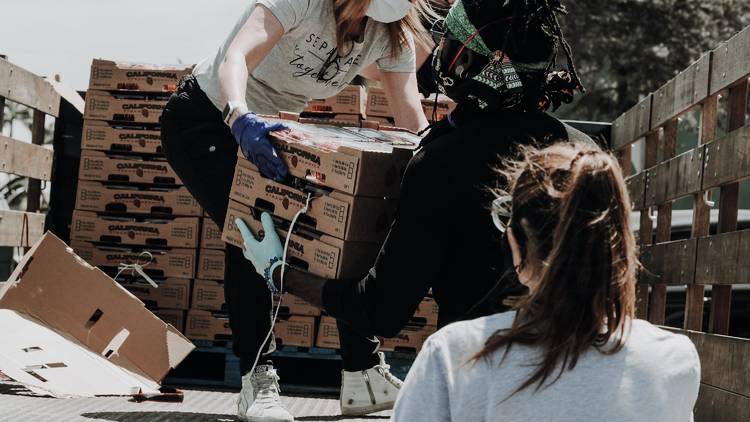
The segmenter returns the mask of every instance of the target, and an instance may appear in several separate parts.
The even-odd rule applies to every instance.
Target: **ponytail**
[[[538,391],[554,375],[553,384],[566,369],[573,369],[581,355],[593,346],[603,354],[613,354],[621,349],[624,341],[627,320],[634,315],[634,288],[636,260],[634,239],[629,226],[629,201],[622,173],[616,160],[610,155],[595,147],[576,144],[557,144],[542,150],[526,149],[523,161],[511,163],[507,179],[511,182],[512,206],[511,227],[524,255],[524,265],[531,265],[536,283],[531,292],[516,305],[517,315],[511,328],[494,333],[474,359],[487,358],[499,349],[519,344],[541,347],[543,353],[535,371],[516,391],[535,385]]]

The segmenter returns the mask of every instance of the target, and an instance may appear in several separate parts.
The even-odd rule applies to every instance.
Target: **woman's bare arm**
[[[416,75],[415,73],[381,72],[381,78],[393,112],[395,117],[395,122],[397,126],[402,127],[417,132],[427,127],[428,123],[422,108]]]
[[[262,5],[258,5],[249,17],[228,48],[223,61],[219,68],[220,88],[223,103],[234,101],[245,101],[247,80],[250,74],[265,58],[284,34],[284,30],[282,25],[272,12]]]

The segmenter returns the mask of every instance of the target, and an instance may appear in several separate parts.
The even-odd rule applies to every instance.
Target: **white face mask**
[[[400,20],[406,16],[413,4],[408,0],[372,0],[366,14],[366,15],[379,22],[384,23],[392,23]]]

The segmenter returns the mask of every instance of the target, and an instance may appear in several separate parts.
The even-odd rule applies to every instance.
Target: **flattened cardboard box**
[[[113,93],[103,91],[89,90],[86,96],[86,107],[84,115],[85,119],[132,123],[158,123],[169,98],[169,94],[147,94]]]
[[[107,185],[101,182],[79,181],[76,200],[76,209],[88,211],[133,214],[180,216],[194,216],[198,217],[202,215],[202,210],[198,203],[185,187],[173,188],[141,188],[133,186]]]
[[[198,240],[198,218],[192,217],[181,217],[169,220],[144,219],[104,217],[92,212],[82,211],[74,211],[71,226],[71,240],[126,245],[152,246],[182,248],[197,248]]]
[[[386,197],[399,197],[401,176],[413,154],[414,144],[398,138],[382,136],[377,139],[368,137],[346,128],[329,125],[299,123],[297,114],[281,113],[287,120],[268,117],[269,121],[285,123],[291,130],[270,133],[277,151],[288,167],[291,175],[315,184],[359,196]]]
[[[407,326],[398,334],[392,338],[385,338],[381,339],[380,351],[393,351],[397,349],[405,349],[419,351],[421,350],[422,346],[429,336],[433,334],[438,329],[434,326],[423,326],[421,327]]]
[[[185,326],[186,312],[182,310],[164,309],[157,309],[152,311],[155,315],[163,321],[171,325],[179,330],[180,332],[184,332]]]
[[[192,308],[200,310],[227,312],[224,293],[224,286],[223,282],[212,280],[206,280],[196,279],[193,284],[192,299]]]
[[[311,316],[316,317],[321,315],[321,309],[314,306],[296,296],[284,292],[281,297],[281,302],[280,313],[283,314],[290,315]],[[274,306],[278,306],[278,296],[274,296]]]
[[[220,250],[206,249],[200,249],[197,274],[197,278],[209,280],[224,280],[225,270],[225,252]]]
[[[368,89],[367,103],[366,108],[366,114],[369,119],[372,116],[393,118],[394,114],[390,105],[389,99],[384,89],[380,88],[373,88]]]
[[[103,151],[146,154],[163,154],[160,131],[154,127],[140,126],[134,125],[128,126],[120,124],[114,124],[102,121],[92,120],[84,120],[82,135],[81,146],[82,150],[96,150]]]
[[[231,330],[227,316],[222,314],[213,313],[208,311],[192,309],[188,311],[186,323],[185,332],[186,337],[192,340],[207,340],[211,341],[220,340],[231,340]]]
[[[281,346],[314,347],[316,325],[314,317],[302,316],[293,316],[286,317],[279,317],[274,328],[274,333],[277,345]]]
[[[89,89],[100,90],[121,90],[147,92],[172,92],[176,90],[180,79],[191,72],[193,66],[177,65],[164,65],[120,62],[98,59],[94,59],[91,68],[89,84]]]
[[[74,241],[70,244],[76,253],[90,264],[98,267],[109,274],[116,273],[121,264],[139,264],[143,266],[143,270],[150,276],[164,278],[191,278],[195,277],[196,261],[196,250],[175,248],[169,249],[158,249],[138,247],[95,245],[89,242]]]
[[[125,156],[111,156],[101,151],[84,150],[81,154],[81,161],[79,169],[79,180],[151,184],[174,185],[182,185],[182,182],[168,163],[163,158],[153,159],[147,159],[143,157]]]
[[[51,233],[46,233],[24,257],[0,293],[0,325],[3,329],[3,340],[0,344],[0,371],[37,391],[44,391],[58,397],[90,397],[98,395],[128,395],[138,392],[157,393],[160,382],[170,369],[175,368],[195,347],[173,327],[163,322],[145,308],[142,302],[98,269],[88,264]]]
[[[322,316],[319,323],[316,342],[316,346],[320,348],[340,349],[340,343],[339,334],[335,318],[328,316]]]
[[[147,282],[141,281],[122,281],[119,283],[135,296],[139,298],[149,309],[155,309],[166,308],[176,310],[187,310],[189,307],[191,280],[187,279],[171,278],[156,281],[159,287],[157,289]],[[182,330],[182,328],[175,325],[178,329]]]
[[[350,85],[332,97],[326,99],[309,101],[305,109],[306,112],[321,113],[344,114],[363,115],[365,114],[367,99],[367,93],[364,86]]]
[[[227,247],[222,238],[222,231],[211,218],[206,216],[207,217],[202,218],[202,223],[200,247],[206,249],[212,249],[223,250]]]
[[[349,242],[334,237],[295,227],[295,231],[290,238],[287,260],[291,266],[325,278],[354,278],[362,276],[369,270],[379,251],[381,244],[370,242]],[[227,243],[241,248],[243,244],[243,238],[235,223],[236,218],[241,218],[256,235],[262,235],[263,229],[262,223],[258,219],[259,213],[246,206],[230,200],[226,222],[226,230],[223,238]],[[289,223],[276,217],[275,221],[279,237],[285,240]]]
[[[397,200],[380,198],[358,197],[334,191],[330,192],[314,192],[307,214],[301,216],[298,221],[300,225],[344,240],[370,242],[381,242],[386,236],[398,204]],[[291,221],[296,213],[304,207],[308,196],[306,192],[262,177],[247,160],[239,159],[235,171],[234,180],[230,194],[230,198],[242,204],[266,211],[285,220]]]

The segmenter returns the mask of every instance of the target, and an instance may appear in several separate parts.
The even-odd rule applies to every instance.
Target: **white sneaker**
[[[403,382],[389,372],[390,366],[385,363],[384,353],[379,353],[380,364],[364,371],[342,371],[342,383],[340,400],[341,414],[349,416],[362,415],[392,409]]]
[[[279,392],[280,390],[278,382],[279,378],[274,368],[270,365],[261,365],[256,367],[252,374],[247,374],[242,377],[242,388],[238,402],[238,416],[240,420],[251,422],[293,422],[294,418],[283,406],[280,400]]]

